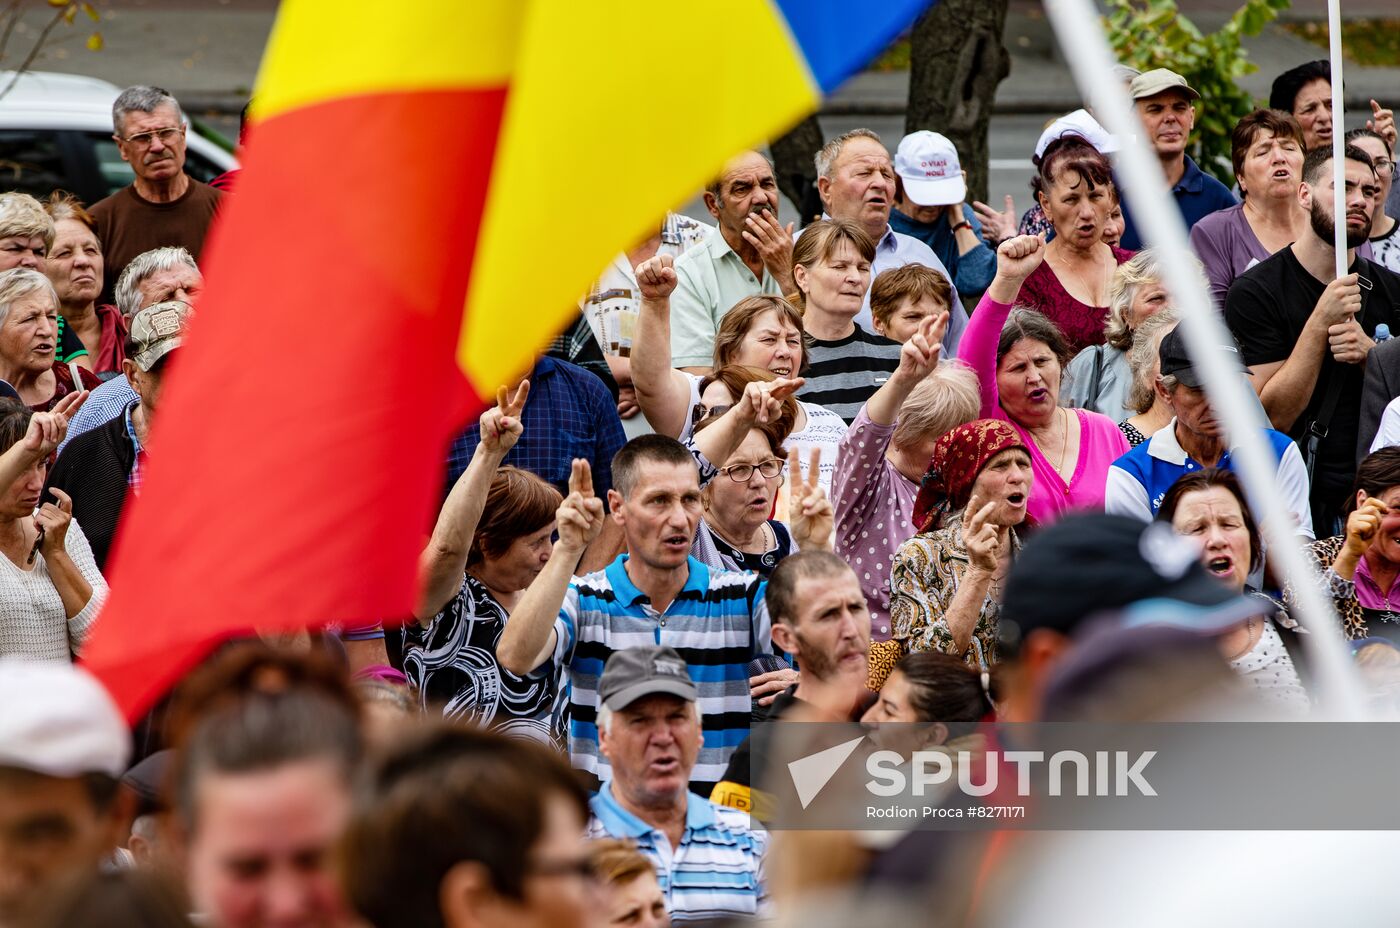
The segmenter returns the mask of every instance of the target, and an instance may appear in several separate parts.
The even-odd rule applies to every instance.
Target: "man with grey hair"
[[[724,315],[742,298],[763,294],[776,295],[792,292],[792,223],[784,227],[777,221],[779,194],[771,162],[760,152],[748,151],[730,160],[704,193],[705,204],[718,223],[718,232],[680,256],[675,265],[678,282],[672,301],[672,353],[674,366],[702,375],[711,371],[714,338]]]
[[[105,263],[102,302],[112,302],[117,278],[134,257],[160,246],[182,246],[197,260],[223,193],[185,174],[187,121],[176,99],[162,88],[138,85],[125,89],[113,104],[114,139],[123,158],[136,174],[133,183],[90,207],[99,240],[103,243]]]
[[[876,244],[876,255],[871,267],[871,280],[885,270],[915,263],[924,265],[940,273],[951,282],[954,277],[925,243],[911,236],[895,232],[889,222],[895,196],[895,173],[892,159],[879,136],[870,129],[857,128],[832,139],[815,156],[818,192],[823,203],[824,217],[849,219],[860,224]],[[953,285],[950,303],[950,320],[943,339],[944,357],[954,357],[968,318]],[[875,334],[867,290],[860,313],[855,318],[855,323],[867,332]]]
[[[642,644],[611,654],[599,681],[598,731],[603,753],[611,762],[611,777],[591,801],[587,837],[631,839],[655,867],[673,924],[765,915],[768,903],[763,864],[769,841],[768,833],[753,828],[748,813],[717,805],[689,790],[690,775],[702,747],[702,727],[697,707],[698,691],[680,654],[672,647]]]
[[[203,288],[203,278],[193,258],[188,251],[180,247],[162,247],[140,254],[127,265],[116,284],[116,304],[129,325],[140,309],[173,300],[194,306]],[[58,449],[60,453],[76,437],[121,415],[139,397],[124,373],[104,383],[93,392],[70,422],[66,438]]]
[[[121,413],[102,425],[88,430],[68,444],[49,470],[45,488],[62,490],[71,497],[74,517],[83,526],[99,569],[103,568],[117,529],[127,494],[139,495],[142,487],[151,425],[156,414],[164,371],[181,344],[190,312],[189,304],[170,300],[143,309],[131,319],[123,368],[125,379],[139,399],[131,401]]]

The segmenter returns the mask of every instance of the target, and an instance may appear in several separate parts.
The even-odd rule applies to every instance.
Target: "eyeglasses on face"
[[[184,135],[184,126],[176,126],[133,134],[122,139],[128,143],[143,148],[150,147],[157,137],[163,145],[169,145]]]
[[[720,468],[720,472],[725,474],[736,483],[746,483],[751,479],[756,469],[764,479],[772,479],[782,474],[785,463],[775,458],[756,464],[738,464]]]

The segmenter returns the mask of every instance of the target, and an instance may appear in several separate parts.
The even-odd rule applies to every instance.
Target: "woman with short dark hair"
[[[1043,154],[1034,187],[1037,198],[1056,233],[1045,249],[1045,260],[1024,279],[1019,302],[1046,315],[1063,334],[1070,347],[1071,357],[1087,346],[1103,343],[1105,322],[1109,312],[1109,291],[1117,266],[1131,258],[1132,252],[1103,243],[1104,226],[1115,199],[1110,165],[1106,158],[1080,136],[1068,136],[1051,141]]]
[[[86,393],[69,395],[57,402],[52,413],[35,413],[16,399],[0,398],[0,553],[0,657],[13,655],[32,660],[69,661],[79,652],[109,590],[81,528],[72,518],[72,500],[60,490],[52,490],[53,500],[44,500],[42,493],[52,454],[66,433],[68,416],[77,409]]]
[[[1400,573],[1400,446],[1382,448],[1366,456],[1358,467],[1352,493],[1346,504],[1345,534],[1317,540],[1308,546],[1319,566],[1321,581],[1331,598],[1348,640],[1379,636],[1400,643],[1400,586],[1395,585]],[[1285,602],[1293,598],[1294,579],[1285,590]]]
[[[481,415],[481,440],[470,463],[449,494],[420,562],[421,593],[414,621],[404,625],[404,672],[426,706],[439,709],[445,717],[466,719],[561,746],[563,741],[561,689],[550,666],[537,675],[518,676],[502,668],[496,658],[496,647],[507,620],[518,599],[548,561],[560,495],[554,487],[527,471],[499,465],[524,431],[519,418],[530,384],[524,380],[512,398],[503,389],[498,404]]]
[[[1242,202],[1202,218],[1191,229],[1189,242],[1204,266],[1214,303],[1222,310],[1229,286],[1242,272],[1295,241],[1308,230],[1308,214],[1297,199],[1305,150],[1302,130],[1293,116],[1279,110],[1259,108],[1241,119],[1231,134],[1231,155],[1233,170],[1238,180]]]
[[[1201,561],[1207,572],[1236,592],[1267,600],[1264,594],[1247,586],[1248,576],[1262,564],[1263,544],[1259,529],[1239,481],[1233,473],[1214,467],[1182,476],[1167,491],[1155,518],[1170,524],[1178,534],[1201,541]],[[1303,648],[1298,638],[1298,623],[1284,611],[1271,615],[1252,615],[1219,637],[1219,649],[1231,668],[1268,701],[1295,710],[1306,710],[1310,700],[1297,669]]]

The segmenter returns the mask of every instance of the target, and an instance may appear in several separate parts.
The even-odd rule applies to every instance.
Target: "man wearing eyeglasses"
[[[183,246],[197,261],[223,193],[185,174],[187,121],[176,99],[162,88],[138,85],[125,89],[113,104],[114,139],[123,160],[130,164],[135,175],[133,183],[92,206],[90,212],[96,223],[96,232],[104,250],[104,292],[99,302],[112,303],[115,282],[128,263],[141,253],[163,246]]]

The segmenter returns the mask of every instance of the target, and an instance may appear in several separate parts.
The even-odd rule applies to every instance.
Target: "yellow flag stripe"
[[[253,98],[254,118],[260,121],[289,110],[347,96],[375,93],[506,85],[514,65],[525,0],[283,0],[262,64]]]
[[[475,260],[459,351],[459,364],[484,397],[493,395],[496,385],[529,366],[531,355],[577,312],[577,297],[617,253],[658,227],[666,210],[685,201],[733,155],[786,128],[819,103],[819,90],[778,12],[765,0],[715,0],[705,3],[671,3],[660,9],[650,0],[616,0],[606,3],[532,3],[524,25]]]

